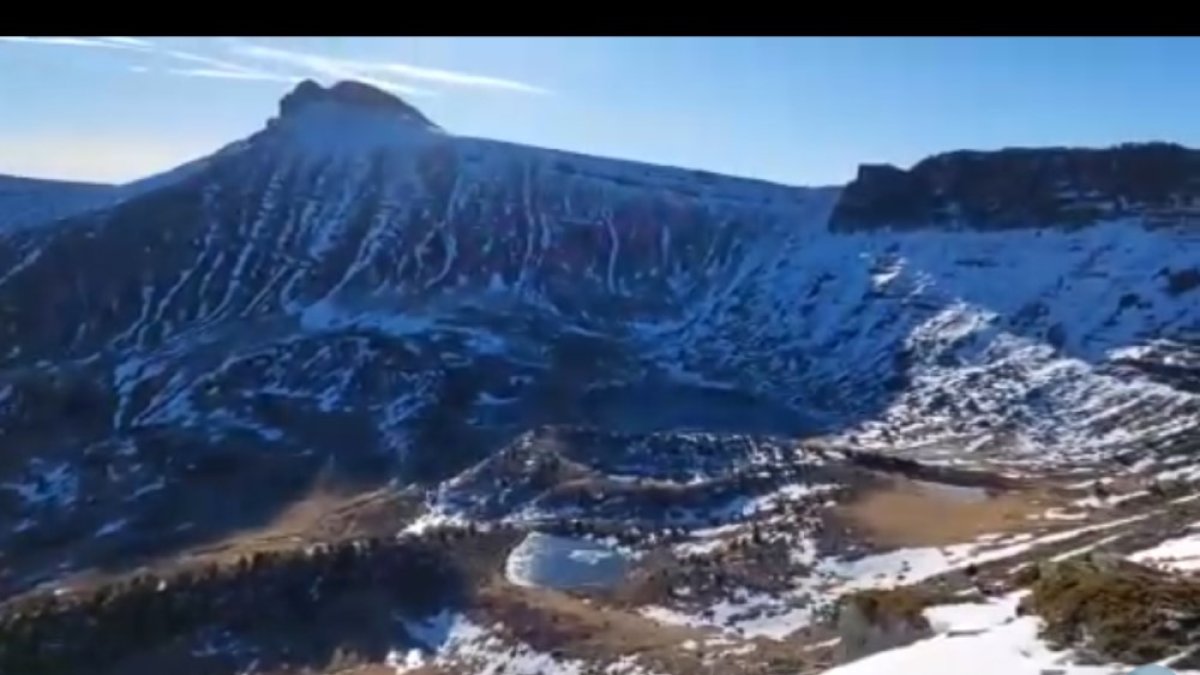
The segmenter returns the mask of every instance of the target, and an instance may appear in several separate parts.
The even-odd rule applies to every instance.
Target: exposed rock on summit
[[[357,108],[391,112],[404,119],[423,126],[437,127],[418,110],[396,96],[371,86],[355,81],[341,81],[327,88],[312,80],[305,80],[280,100],[280,117],[290,117],[315,104],[327,103],[338,104]]]

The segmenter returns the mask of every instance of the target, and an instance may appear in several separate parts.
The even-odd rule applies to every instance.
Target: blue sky
[[[959,148],[987,149],[1018,145],[1105,145],[1126,141],[1165,140],[1200,146],[1200,87],[1194,86],[1200,61],[1200,41],[1191,39],[1070,39],[510,38],[112,38],[0,38],[0,173],[108,181],[128,180],[166,169],[257,130],[274,111],[278,99],[300,79],[361,79],[392,90],[451,132],[808,185],[846,182],[861,162],[912,163],[929,154]]]

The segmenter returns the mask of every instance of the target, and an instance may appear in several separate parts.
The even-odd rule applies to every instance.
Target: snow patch
[[[1133,561],[1157,567],[1179,571],[1191,572],[1200,570],[1200,522],[1190,526],[1193,532],[1185,536],[1167,540],[1151,548],[1139,551],[1129,556]]]
[[[12,482],[0,483],[0,489],[8,490],[16,493],[26,507],[34,507],[42,505],[51,505],[57,507],[68,507],[75,503],[79,488],[79,477],[67,462],[51,464],[39,458],[32,458],[25,472],[27,480],[20,482]]]
[[[393,651],[388,660],[397,673],[403,673],[412,668],[411,664],[466,667],[476,675],[582,675],[585,665],[582,661],[570,659],[557,659],[552,655],[536,651],[527,645],[505,641],[461,614],[444,611],[436,615],[417,620],[404,620],[404,625],[410,637],[422,645],[418,650],[406,650],[404,655]],[[613,675],[633,675],[639,671],[630,661],[627,669],[605,670]]]
[[[1016,597],[1011,596],[987,605],[955,605],[927,610],[927,615],[941,634],[901,648],[884,651],[826,671],[827,675],[920,675],[961,673],[968,672],[974,675],[1043,675],[1049,671],[1065,675],[1117,675],[1128,671],[1129,667],[1083,666],[1071,663],[1071,653],[1053,651],[1038,638],[1039,623],[1035,617],[1015,618]]]
[[[126,528],[129,519],[121,518],[107,523],[98,529],[93,536],[96,538],[103,538],[117,533]]]

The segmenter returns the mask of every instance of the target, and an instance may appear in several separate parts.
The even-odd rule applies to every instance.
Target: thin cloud
[[[103,37],[97,39],[137,49],[149,49],[154,47],[153,43],[144,39],[129,37]]]
[[[106,38],[49,37],[34,37],[0,36],[0,41],[16,43],[60,46],[118,49],[142,49],[132,45],[112,41]]]
[[[180,77],[294,83],[308,76],[337,80],[356,80],[381,89],[409,97],[430,97],[439,95],[437,91],[396,81],[395,77],[453,87],[497,90],[542,95],[551,93],[547,89],[512,79],[391,62],[347,59],[251,44],[232,39],[226,41],[230,57],[224,58],[167,47],[146,39],[131,37],[0,37],[0,42],[118,50],[152,59],[166,59],[190,64],[194,67],[135,64],[127,67],[128,72],[141,73],[155,72]],[[275,67],[264,68],[265,63]]]
[[[340,80],[356,80],[378,88],[413,97],[434,96],[436,92],[407,85],[368,75],[358,62],[255,45],[236,45],[232,50],[239,55],[265,61],[269,61],[303,69],[313,74]]]
[[[185,77],[193,77],[217,79],[248,80],[294,83],[302,79],[301,77],[256,71],[222,69],[218,68],[190,68],[186,69],[168,69],[165,73]]]
[[[294,75],[274,73],[251,67],[232,61],[175,49],[160,49],[159,53],[174,59],[203,66],[198,68],[169,68],[164,71],[168,74],[185,77],[194,77],[251,81],[263,81],[292,83],[304,78]]]
[[[460,86],[501,89],[532,94],[550,94],[549,90],[533,85],[518,81],[488,76],[477,75],[445,70],[421,67],[398,63],[381,63],[370,66],[377,69],[410,78]]]
[[[253,69],[238,63],[227,60],[180,50],[163,48],[158,52],[175,59],[179,60],[227,70],[252,71]]]
[[[295,76],[271,73],[225,59],[216,58],[187,51],[163,47],[144,39],[129,37],[99,37],[93,38],[63,37],[0,37],[0,41],[57,46],[113,49],[161,57],[183,62],[198,64],[202,68],[164,68],[158,72],[187,77],[200,77],[247,80],[293,82],[302,78]],[[129,65],[128,71],[138,73],[152,72],[148,65]]]
[[[445,85],[489,89],[498,89],[533,94],[549,94],[549,90],[530,84],[510,79],[439,69],[421,67],[403,63],[344,59],[256,45],[238,45],[232,48],[235,53],[251,58],[276,62],[309,69],[314,72],[334,78],[355,79],[369,83],[370,73],[397,75],[404,78],[432,82]]]

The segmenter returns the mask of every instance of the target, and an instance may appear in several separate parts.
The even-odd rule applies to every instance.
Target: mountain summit
[[[436,126],[418,110],[398,97],[375,87],[356,81],[341,81],[327,88],[312,80],[305,80],[289,93],[282,98],[279,105],[280,117],[287,118],[296,116],[305,110],[326,105],[338,106],[350,109],[367,110],[386,113],[409,123],[436,129]]]

